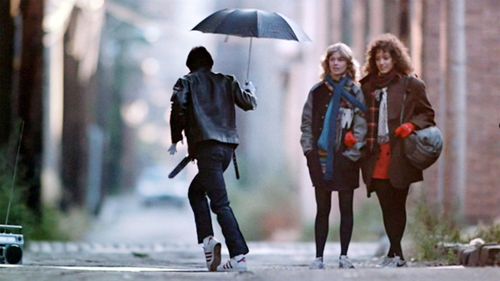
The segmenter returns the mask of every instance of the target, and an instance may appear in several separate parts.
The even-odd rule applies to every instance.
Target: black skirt
[[[332,180],[327,181],[325,186],[328,190],[335,191],[352,190],[358,188],[359,186],[360,166],[359,161],[353,161],[347,157],[343,155],[341,150],[339,150],[334,154],[333,176]],[[320,158],[321,166],[323,174],[325,174],[326,168],[326,160],[327,156],[325,151],[319,151],[318,153]]]

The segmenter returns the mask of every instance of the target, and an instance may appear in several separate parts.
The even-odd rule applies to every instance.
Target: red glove
[[[353,133],[350,131],[348,131],[345,135],[344,141],[344,145],[349,149],[351,149],[357,142],[357,140]]]
[[[405,139],[411,135],[415,130],[415,125],[412,125],[414,124],[407,122],[409,123],[405,123],[398,127],[395,131],[395,136],[401,138],[401,139]]]

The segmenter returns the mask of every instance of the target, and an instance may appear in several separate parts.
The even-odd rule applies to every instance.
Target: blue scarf
[[[348,82],[352,81],[349,77],[345,76],[338,82],[334,81],[331,76],[327,76],[326,79],[327,83],[334,88],[334,94],[330,101],[325,118],[323,130],[318,140],[318,147],[327,151],[326,173],[324,179],[329,180],[333,180],[334,158],[336,143],[337,118],[340,106],[340,101],[342,97],[350,103],[359,108],[363,111],[367,111],[366,106],[346,91],[345,87]]]

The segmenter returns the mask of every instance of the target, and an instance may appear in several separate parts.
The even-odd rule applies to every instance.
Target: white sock
[[[210,235],[206,237],[203,239],[203,245],[206,247],[208,243],[213,237],[214,236]]]
[[[239,261],[243,258],[245,258],[245,255],[241,254],[236,256],[235,256],[232,258],[236,261]]]

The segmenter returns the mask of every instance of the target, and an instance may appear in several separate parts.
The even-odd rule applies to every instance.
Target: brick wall
[[[497,7],[497,1],[491,0],[481,0],[477,1],[466,1],[466,37],[467,59],[467,103],[468,107],[467,116],[467,184],[465,206],[465,215],[469,222],[486,221],[500,217],[500,192],[497,177],[500,173],[500,131],[499,127],[500,117],[500,59],[500,29],[498,25],[500,18],[500,11]],[[436,108],[439,122],[440,106],[439,102],[440,84],[443,78],[439,74],[441,57],[440,48],[440,39],[443,35],[440,30],[440,22],[443,18],[443,5],[438,1],[426,1],[424,6],[425,16],[424,24],[423,77],[427,84],[429,94],[431,101]],[[438,182],[437,178],[439,163],[425,172],[429,198],[438,198]],[[446,189],[445,196],[449,196],[453,190],[453,186]]]
[[[424,5],[423,28],[424,34],[422,50],[422,78],[425,82],[427,87],[427,92],[431,103],[437,114],[435,119],[439,126],[441,126],[439,118],[440,117],[439,113],[442,112],[439,101],[440,90],[440,84],[442,80],[440,65],[441,54],[440,53],[440,33],[441,5],[438,1],[431,3],[427,2],[427,5]],[[442,200],[438,196],[438,173],[439,161],[424,172],[424,176],[425,182],[423,187],[428,198],[435,198],[434,202]]]
[[[498,1],[492,0],[481,0],[479,1],[467,1],[466,35],[467,39],[466,45],[468,56],[468,95],[467,102],[470,106],[469,113],[469,131],[467,144],[470,148],[468,156],[468,184],[466,205],[468,218],[491,218],[500,216],[500,194],[498,178],[500,171],[500,131],[499,127],[500,117],[500,59],[500,11],[498,7]]]

